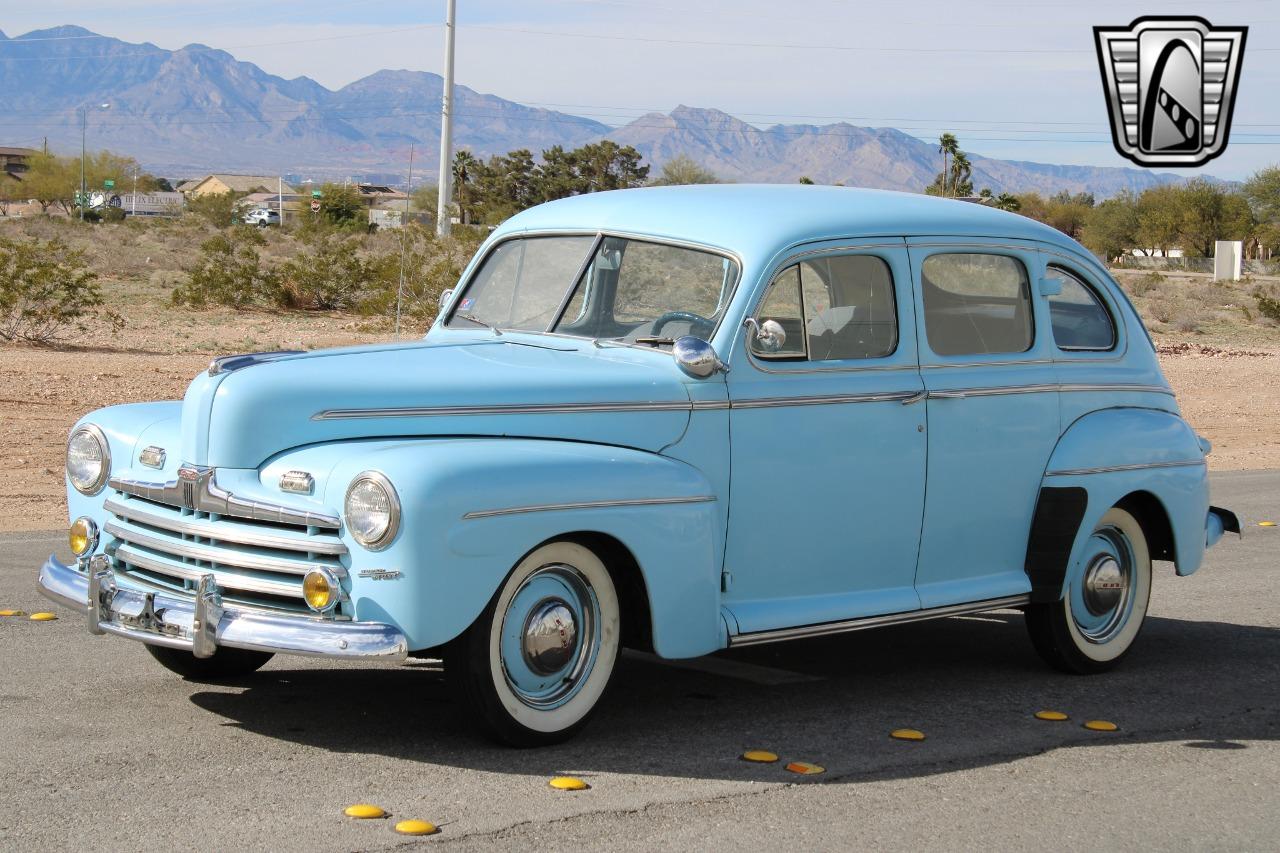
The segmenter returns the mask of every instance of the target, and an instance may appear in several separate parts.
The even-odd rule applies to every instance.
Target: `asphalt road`
[[[538,751],[508,751],[476,738],[457,716],[431,663],[361,668],[278,656],[256,677],[237,686],[190,685],[158,667],[139,644],[87,634],[80,616],[49,604],[33,591],[38,563],[63,537],[28,533],[0,536],[0,608],[59,611],[54,623],[0,618],[0,845],[6,849],[186,849],[363,850],[432,843],[463,848],[830,848],[1280,849],[1280,528],[1259,528],[1258,520],[1280,520],[1280,471],[1215,474],[1214,501],[1237,511],[1246,525],[1244,540],[1224,539],[1197,575],[1180,579],[1161,566],[1144,635],[1126,663],[1112,674],[1088,678],[1059,675],[1039,664],[1016,612],[967,617],[719,655],[691,668],[628,655],[594,724],[572,744]],[[343,806],[374,802],[401,818],[429,819],[443,829],[431,839],[405,839],[385,820],[358,822],[342,817]],[[750,765],[737,758],[748,747],[826,766],[822,775],[797,777],[777,765]],[[581,776],[592,788],[575,794],[552,791],[546,780],[564,772]],[[907,725],[928,734],[922,744],[890,740],[889,731]],[[1067,712],[1069,722],[1040,722],[1031,714],[1046,707]],[[1088,718],[1114,721],[1116,734],[1085,731]]]

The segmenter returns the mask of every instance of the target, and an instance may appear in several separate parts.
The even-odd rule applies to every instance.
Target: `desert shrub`
[[[1273,322],[1280,323],[1280,298],[1277,298],[1274,292],[1269,292],[1261,287],[1254,289],[1253,295],[1259,314]]]
[[[242,227],[215,234],[201,244],[201,253],[197,262],[188,272],[188,280],[174,289],[171,300],[176,304],[201,309],[212,303],[241,308],[256,303],[276,302],[280,281],[274,270],[263,266],[257,249],[266,242],[255,228]]]
[[[104,307],[104,300],[95,273],[88,269],[83,252],[72,250],[61,240],[39,241],[17,241],[0,238],[0,338],[11,341],[20,340],[44,344],[55,343],[72,327],[85,332],[94,321],[118,328],[122,321],[118,314]]]
[[[359,306],[376,283],[386,262],[384,257],[367,257],[361,254],[361,238],[330,233],[317,235],[308,241],[305,249],[280,266],[277,299],[283,307],[317,310],[349,310]]]
[[[236,223],[237,203],[244,193],[223,193],[221,194],[207,194],[189,198],[186,207],[186,212],[193,215],[218,228],[228,227]]]
[[[391,316],[395,314],[398,295],[402,297],[402,316],[424,325],[434,321],[437,313],[439,296],[443,291],[456,285],[463,270],[482,242],[484,233],[471,229],[459,229],[447,238],[438,239],[428,230],[416,225],[407,227],[396,233],[397,241],[403,240],[402,247],[390,246],[380,268],[383,274],[378,279],[380,288],[367,299],[363,307],[366,312]],[[403,290],[400,284],[401,251],[404,259],[404,273]]]
[[[100,213],[100,221],[107,223],[119,223],[125,221],[126,217],[126,213],[123,209],[116,207],[107,207]]]
[[[1131,279],[1127,282],[1129,292],[1136,296],[1142,296],[1160,288],[1166,282],[1166,277],[1159,272],[1153,271],[1142,276]]]

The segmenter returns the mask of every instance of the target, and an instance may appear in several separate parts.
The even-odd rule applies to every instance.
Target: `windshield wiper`
[[[632,343],[658,346],[665,345],[674,343],[674,339],[666,337],[647,336],[644,336],[633,339]]]
[[[472,314],[463,312],[455,312],[454,317],[469,321],[478,325],[484,326],[492,331],[495,336],[501,336],[502,332],[495,326],[485,321],[480,319]]]

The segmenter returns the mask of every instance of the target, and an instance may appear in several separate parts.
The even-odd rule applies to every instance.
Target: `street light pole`
[[[81,118],[82,142],[80,164],[80,186],[79,213],[81,222],[84,222],[84,213],[86,189],[85,164],[86,148],[86,139],[87,107],[83,104],[80,108]]]
[[[456,5],[456,0],[447,0],[447,10],[445,32],[445,58],[438,188],[437,223],[437,235],[442,237],[450,234],[451,218],[449,213],[451,196],[452,126],[452,107],[454,88],[454,56]]]

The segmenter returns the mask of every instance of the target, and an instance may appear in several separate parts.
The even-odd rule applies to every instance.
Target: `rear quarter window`
[[[1061,292],[1049,298],[1050,316],[1054,339],[1057,346],[1065,350],[1111,350],[1116,344],[1115,324],[1109,312],[1094,290],[1073,274],[1060,267],[1050,266],[1045,276],[1061,283]]]

